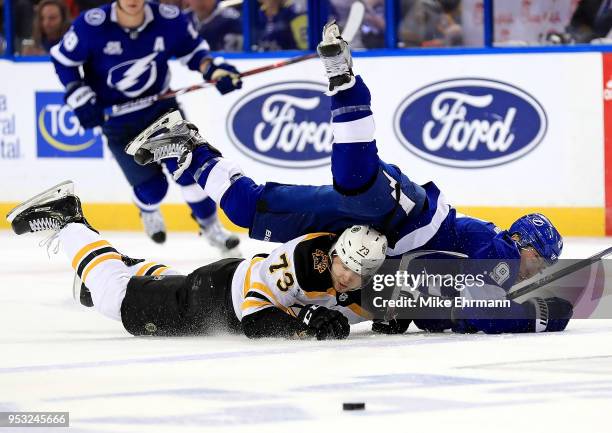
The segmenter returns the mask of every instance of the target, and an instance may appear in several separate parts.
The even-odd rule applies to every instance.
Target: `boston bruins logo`
[[[330,259],[328,255],[323,251],[319,249],[317,249],[312,253],[313,257],[313,261],[314,269],[321,273],[323,273],[330,268]]]

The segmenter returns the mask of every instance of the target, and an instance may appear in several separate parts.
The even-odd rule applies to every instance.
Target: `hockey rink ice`
[[[18,236],[0,230],[0,411],[69,411],[71,428],[0,428],[0,432],[74,432],[319,432],[497,432],[611,432],[612,399],[612,320],[573,320],[564,333],[486,336],[482,335],[426,334],[413,329],[401,336],[373,335],[369,323],[353,327],[351,336],[345,341],[248,340],[245,336],[220,335],[194,338],[134,338],[119,324],[74,303],[71,293],[73,273],[61,253],[48,259],[46,250],[37,246],[42,236]],[[194,235],[171,233],[165,247],[154,245],[141,233],[102,233],[117,249],[133,257],[148,257],[187,272],[216,258],[205,242]],[[563,258],[583,258],[611,245],[612,239],[567,238]],[[243,239],[242,249],[246,256],[270,250],[274,245]],[[342,411],[342,402],[365,402],[365,411]]]

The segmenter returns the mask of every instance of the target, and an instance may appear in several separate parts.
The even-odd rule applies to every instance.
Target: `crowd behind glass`
[[[612,2],[608,0],[493,0],[494,46],[517,46],[586,43],[608,43],[608,35],[612,26]],[[483,0],[397,0],[397,48],[426,47],[483,46],[484,35]],[[4,2],[11,1],[14,54],[23,56],[45,55],[70,27],[72,21],[82,12],[108,2],[108,0],[0,0],[0,53],[6,49]],[[252,2],[256,9],[251,25],[251,51],[303,50],[308,48],[308,4],[320,4],[303,0],[243,0]],[[235,52],[244,50],[242,5],[240,0],[161,0],[160,2],[178,6],[215,51]],[[363,0],[366,11],[360,30],[351,46],[362,49],[385,48],[386,13],[384,0]],[[346,20],[351,5],[355,0],[320,0],[326,3],[326,11],[341,24]]]

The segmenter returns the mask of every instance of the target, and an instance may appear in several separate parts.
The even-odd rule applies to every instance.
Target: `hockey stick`
[[[173,98],[190,92],[210,87],[216,84],[216,80],[211,80],[159,95],[152,95],[112,106],[107,114],[110,117],[125,114],[145,108],[157,101]],[[341,35],[343,39],[350,43],[357,34],[365,13],[365,8],[363,4],[355,1],[352,5],[344,28]],[[240,78],[246,77],[312,59],[317,57],[318,53],[309,53],[273,63],[265,66],[254,68],[239,74]]]
[[[145,108],[157,101],[173,98],[198,90],[214,86],[217,80],[209,80],[204,82],[182,88],[175,91],[169,91],[160,95],[153,95],[137,99],[124,103],[112,106],[110,110],[109,116],[116,116],[125,114]],[[317,57],[317,53],[309,53],[309,54],[298,56],[271,64],[246,71],[239,74],[240,78],[246,77],[282,67],[288,66],[297,63]]]
[[[559,270],[548,275],[545,275],[538,280],[517,289],[507,294],[507,299],[513,300],[526,294],[530,293],[543,286],[591,265],[601,260],[612,253],[612,247],[610,247],[588,258],[579,261]]]

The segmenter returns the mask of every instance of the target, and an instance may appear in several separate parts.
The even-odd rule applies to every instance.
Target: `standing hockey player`
[[[369,315],[359,304],[360,298],[358,289],[362,283],[362,276],[372,275],[384,262],[386,250],[386,237],[368,226],[355,226],[346,230],[338,237],[329,233],[317,233],[301,236],[280,246],[267,255],[257,255],[252,260],[224,259],[195,270],[185,277],[161,264],[131,259],[119,253],[88,224],[83,215],[79,198],[74,195],[72,182],[66,181],[24,202],[6,216],[16,234],[49,230],[48,246],[57,239],[79,277],[91,292],[94,308],[105,316],[122,322],[127,331],[135,335],[181,335],[201,333],[211,329],[241,330],[249,337],[315,337],[319,339],[344,339],[350,334],[350,324],[369,319]]]
[[[65,101],[73,110],[83,128],[101,126],[109,147],[133,190],[134,203],[138,206],[147,235],[157,243],[164,243],[166,236],[166,228],[159,207],[168,190],[168,183],[160,165],[141,167],[123,153],[123,149],[139,132],[163,113],[178,108],[175,98],[136,106],[132,112],[105,119],[105,109],[137,98],[162,94],[168,90],[170,78],[168,60],[174,56],[192,70],[201,72],[206,80],[217,80],[216,88],[223,94],[242,87],[237,70],[231,64],[215,62],[209,55],[209,46],[197,33],[175,6],[146,2],[142,0],[118,0],[110,4],[89,10],[80,15],[58,45],[52,47],[51,54],[59,78],[66,88]],[[203,234],[211,244],[228,254],[238,245],[239,239],[222,229],[217,218],[215,205],[188,175],[176,180]],[[172,161],[166,161],[167,167],[172,171],[176,164]]]
[[[199,136],[195,128],[182,120],[178,112],[165,116],[142,133],[127,149],[139,163],[145,164],[170,155],[181,156],[176,174],[189,173],[224,210],[231,220],[239,226],[248,227],[251,238],[279,242],[313,231],[339,231],[354,224],[370,224],[389,237],[389,256],[398,256],[417,249],[457,252],[473,259],[487,259],[492,269],[485,269],[489,275],[499,276],[489,282],[493,292],[486,296],[504,296],[514,284],[532,276],[558,260],[563,244],[560,234],[547,218],[539,214],[521,216],[506,232],[489,222],[457,214],[432,181],[421,186],[414,183],[396,166],[380,160],[374,138],[374,124],[369,91],[362,79],[353,75],[350,51],[346,42],[340,38],[337,25],[332,23],[325,27],[323,40],[318,49],[328,77],[334,140],[332,162],[333,185],[317,186],[288,185],[269,182],[260,186],[244,175],[236,163],[222,157],[218,151]],[[466,309],[454,329],[459,332],[510,332],[555,331],[564,329],[572,313],[571,304],[557,297],[520,304],[513,302],[511,311],[499,311],[499,320],[469,320],[479,317],[478,311]],[[175,153],[169,152],[168,143],[183,143],[182,150],[174,146]],[[530,320],[511,321],[507,317],[522,317]]]

